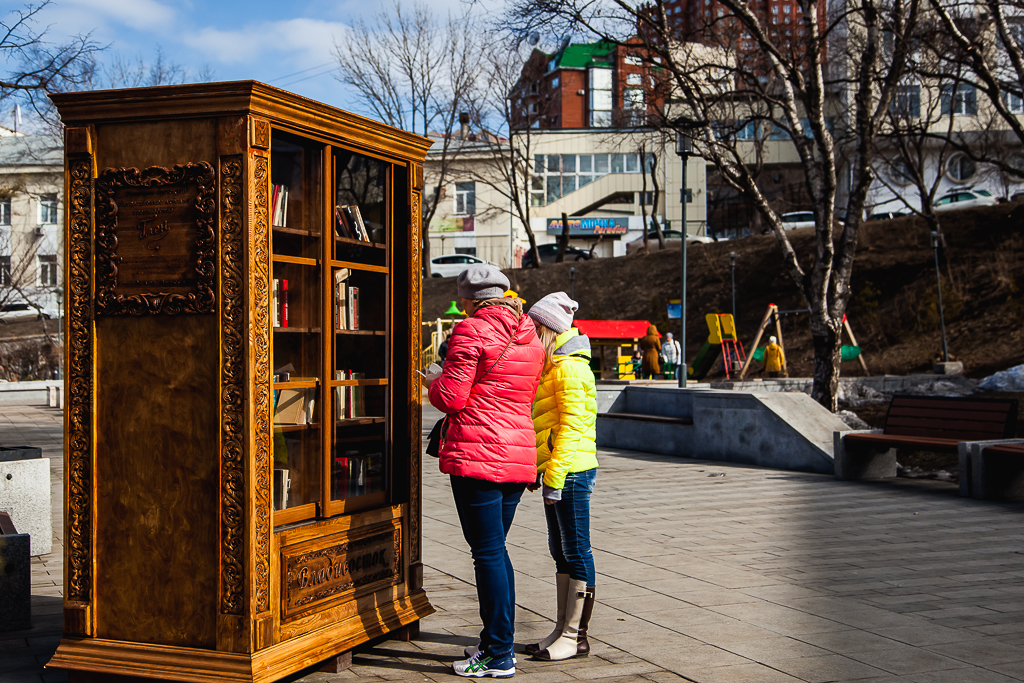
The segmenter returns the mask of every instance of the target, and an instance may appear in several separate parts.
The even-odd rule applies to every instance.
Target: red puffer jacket
[[[536,449],[531,410],[544,364],[544,350],[531,319],[524,313],[517,322],[513,313],[506,305],[492,305],[478,310],[474,316],[456,325],[450,338],[442,376],[433,382],[429,390],[429,403],[449,416],[447,433],[440,455],[440,471],[447,474],[505,483],[514,482],[533,483],[536,478]],[[509,340],[511,335],[512,341],[504,355],[493,367]]]

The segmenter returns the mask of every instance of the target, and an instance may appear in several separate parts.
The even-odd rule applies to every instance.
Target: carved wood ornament
[[[194,314],[216,312],[216,235],[217,211],[214,167],[206,162],[178,164],[170,169],[154,166],[141,171],[136,168],[107,168],[96,181],[96,315]]]
[[[222,226],[221,233],[221,317],[223,357],[221,375],[222,422],[221,491],[221,575],[220,609],[222,614],[243,615],[245,605],[245,448],[245,349],[246,301],[243,216],[243,156],[221,156],[220,170]]]
[[[249,286],[251,291],[254,321],[250,329],[249,346],[252,353],[251,364],[254,369],[252,379],[254,495],[254,525],[255,545],[253,578],[255,591],[255,608],[258,613],[270,610],[269,574],[270,546],[270,449],[271,439],[270,410],[270,316],[269,284],[270,275],[269,235],[270,231],[269,202],[269,157],[255,154],[251,189],[252,223],[250,250],[251,257]]]
[[[91,222],[93,185],[91,156],[69,158],[68,277],[69,282],[67,308],[68,332],[67,367],[68,401],[67,523],[66,528],[67,562],[67,599],[88,603],[92,597],[92,540],[93,489],[92,444],[93,346],[91,292]]]

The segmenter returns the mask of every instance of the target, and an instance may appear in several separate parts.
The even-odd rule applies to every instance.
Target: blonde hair
[[[542,324],[534,321],[539,338],[545,350],[545,361],[550,360],[555,348],[556,341],[559,334],[553,330]]]

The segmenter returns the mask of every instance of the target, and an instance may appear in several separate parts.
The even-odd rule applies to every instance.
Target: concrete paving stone
[[[717,646],[761,664],[772,666],[775,661],[782,659],[790,659],[799,657],[820,656],[826,656],[834,653],[824,649],[793,638],[775,636],[775,637],[754,638],[724,643],[716,641]]]
[[[639,661],[627,664],[607,664],[599,666],[567,670],[573,677],[579,680],[589,680],[608,679],[625,676],[635,676],[640,674],[657,672],[663,668],[646,661]]]
[[[838,655],[824,655],[826,656],[806,657],[780,660],[773,663],[773,667],[779,670],[809,683],[826,683],[836,681],[845,681],[882,676],[888,673],[878,668],[873,667],[851,658]]]
[[[758,663],[752,663],[693,670],[687,672],[687,677],[699,683],[798,683],[802,680]]]
[[[797,635],[845,630],[849,627],[841,623],[778,605],[764,603],[760,604],[746,604],[716,606],[710,609],[753,625],[784,635]]]
[[[732,618],[728,621],[686,625],[676,627],[679,632],[698,641],[732,650],[732,645],[749,641],[757,641],[780,638],[775,632],[736,620]]]
[[[960,642],[947,643],[930,645],[927,649],[937,653],[979,666],[986,666],[1003,663],[1024,661],[1024,654],[1019,647],[994,640],[990,638]]]
[[[988,665],[986,668],[997,673],[1017,679],[1024,680],[1024,660],[1021,661],[1009,662]]]
[[[926,610],[915,613],[919,616],[930,619],[945,619],[957,617],[978,617],[983,619],[987,616],[993,614],[993,611],[977,606],[971,607],[959,607],[931,610]]]
[[[965,641],[975,641],[985,636],[971,630],[945,627],[934,622],[925,622],[915,626],[909,626],[874,628],[869,630],[873,633],[900,642],[917,647]]]
[[[846,656],[894,674],[903,675],[923,672],[956,669],[974,668],[959,660],[932,653],[925,649],[899,644],[895,644],[888,648],[875,648],[867,651],[846,653]]]
[[[613,598],[605,599],[602,593],[599,599],[601,603],[618,610],[631,614],[641,614],[647,612],[689,608],[696,604],[682,598],[660,594],[650,594],[625,598]]]
[[[968,630],[981,634],[995,636],[1024,633],[1024,619],[1015,619],[1014,621],[1003,623],[996,623],[975,627]]]
[[[987,625],[993,623],[991,620],[975,617],[950,617],[952,618],[934,619],[932,623],[942,626],[959,629],[966,629],[981,625]]]
[[[712,588],[714,589],[692,591],[676,594],[676,598],[690,604],[702,607],[746,603],[761,602],[759,598],[750,595],[739,589]]]
[[[643,618],[650,622],[666,628],[686,632],[692,627],[699,626],[716,626],[724,629],[741,624],[734,619],[703,608],[691,607],[690,608],[653,612],[642,614]]]
[[[719,648],[703,644],[676,648],[652,649],[639,655],[647,660],[670,671],[689,677],[688,671],[724,666],[733,666],[753,663],[748,659]]]
[[[1018,683],[1021,679],[1010,677],[994,671],[982,669],[974,669],[969,672],[969,677],[965,677],[965,670],[952,670],[922,673],[906,676],[905,680],[909,683]]]

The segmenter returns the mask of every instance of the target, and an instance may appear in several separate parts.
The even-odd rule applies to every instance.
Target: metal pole
[[[735,280],[736,258],[735,252],[730,252],[729,255],[731,272],[732,292],[732,313],[734,326],[736,322],[736,295]]]
[[[686,186],[687,154],[681,154],[682,166],[681,211],[682,256],[681,267],[681,298],[680,303],[681,331],[678,387],[686,389],[688,370],[686,359],[686,312],[687,266],[687,205]]]
[[[570,298],[575,300],[574,290],[575,276],[575,267],[570,267]]]
[[[941,235],[937,232],[931,232],[931,238],[934,254],[937,279],[938,293],[938,303],[942,336],[943,356],[943,362],[948,362],[948,350],[944,317],[944,312],[941,288],[941,277],[938,252],[941,241]]]

